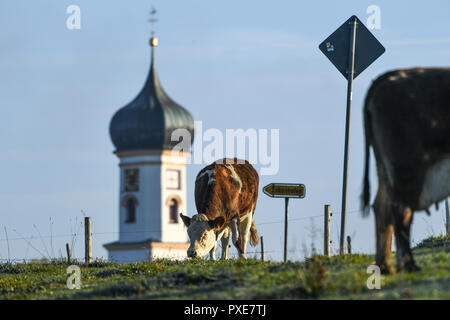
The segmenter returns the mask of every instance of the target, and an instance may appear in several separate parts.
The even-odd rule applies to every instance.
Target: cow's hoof
[[[421,271],[421,268],[418,266],[417,266],[415,262],[410,262],[405,265],[404,270],[407,272],[417,272]]]
[[[380,267],[380,270],[381,274],[386,275],[390,274],[394,274],[395,272],[394,268],[390,265],[382,264],[378,267]]]

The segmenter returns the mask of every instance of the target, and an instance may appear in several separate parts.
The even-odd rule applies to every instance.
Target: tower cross
[[[151,34],[153,38],[155,32],[154,31],[154,26],[155,22],[159,21],[156,19],[155,18],[156,13],[157,13],[156,9],[152,6],[152,10],[150,12],[150,16],[151,16],[149,20],[149,21],[151,24]]]

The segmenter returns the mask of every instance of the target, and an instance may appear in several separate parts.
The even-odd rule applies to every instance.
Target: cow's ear
[[[187,228],[188,226],[189,228],[189,226],[191,222],[191,218],[188,217],[183,215],[184,214],[180,213],[180,216],[183,221],[183,222]]]
[[[216,219],[209,221],[208,222],[209,226],[213,229],[217,229],[221,228],[224,224],[225,223],[225,219],[222,217],[217,217]]]

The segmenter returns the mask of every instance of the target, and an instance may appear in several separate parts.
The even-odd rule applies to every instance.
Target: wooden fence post
[[[264,261],[265,259],[264,244],[264,240],[263,236],[260,237],[261,247],[261,260]]]
[[[446,235],[449,236],[450,234],[450,210],[449,205],[450,197],[449,197],[445,200],[446,216]]]
[[[66,243],[67,260],[68,264],[71,264],[71,254],[70,247],[69,243]]]
[[[347,244],[348,254],[351,254],[352,253],[351,248],[351,237],[349,236],[347,236]]]
[[[330,205],[325,205],[324,208],[324,255],[326,256],[330,256],[330,218],[332,214],[331,215]]]
[[[91,223],[91,217],[85,217],[85,263],[88,264],[92,262],[92,242]]]

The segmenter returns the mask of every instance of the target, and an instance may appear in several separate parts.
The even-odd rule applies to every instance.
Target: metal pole
[[[347,76],[348,81],[347,96],[346,123],[345,134],[344,164],[343,173],[342,203],[341,218],[340,250],[340,255],[344,254],[345,227],[346,217],[347,184],[348,157],[349,143],[350,128],[351,110],[352,96],[353,80],[354,73],[355,51],[356,35],[357,23],[356,18],[350,23],[350,46],[348,67]]]
[[[330,209],[330,205],[325,205],[324,208],[324,255],[326,256],[330,256],[330,216],[331,214]]]
[[[450,217],[449,202],[450,197],[449,197],[445,200],[446,216],[446,232],[447,236],[450,235]]]
[[[285,199],[285,229],[284,248],[284,262],[287,262],[287,252],[288,234],[288,211],[289,199],[287,196]]]
[[[8,235],[7,231],[6,226],[4,226],[4,230],[6,237],[7,244],[8,254],[8,263],[10,263],[10,248]]]
[[[85,217],[85,263],[88,264],[92,262],[92,242],[91,223],[91,218],[89,217]]]

